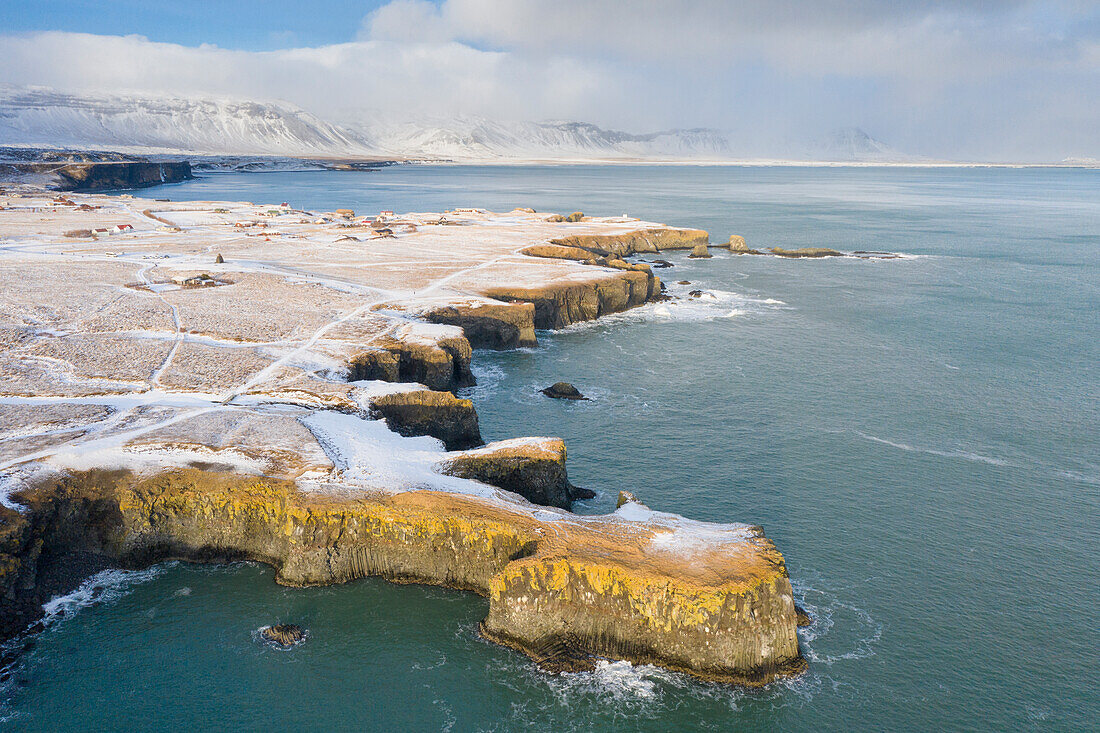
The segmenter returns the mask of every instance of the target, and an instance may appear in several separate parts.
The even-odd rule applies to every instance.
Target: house
[[[134,229],[133,225],[129,224],[119,224],[112,227],[112,233],[121,233],[133,231]]]
[[[94,236],[108,236],[112,233],[110,229],[104,227],[91,229]]]

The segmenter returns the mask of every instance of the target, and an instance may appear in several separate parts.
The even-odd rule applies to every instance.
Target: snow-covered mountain
[[[862,130],[854,127],[837,130],[830,135],[812,143],[803,153],[805,160],[870,163],[892,163],[915,162],[919,158],[901,152],[872,137]]]
[[[419,158],[439,158],[455,160],[483,159],[680,159],[689,158],[728,159],[730,155],[728,139],[721,131],[707,129],[673,130],[640,135],[604,129],[592,124],[575,122],[504,122],[475,117],[441,118],[397,122],[375,119],[348,123],[349,127],[372,139],[379,148],[392,155]]]
[[[374,149],[362,138],[289,104],[209,99],[188,99],[114,95],[66,94],[42,88],[0,86],[0,145],[111,149],[142,152],[179,151],[216,154],[289,155],[371,155]]]
[[[187,153],[209,155],[407,159],[469,161],[550,160],[677,160],[728,161],[746,158],[726,132],[706,128],[676,129],[646,134],[627,133],[580,122],[508,122],[475,117],[424,118],[396,121],[362,109],[342,114],[340,123],[324,120],[289,103],[197,98],[176,98],[141,95],[66,93],[44,88],[0,85],[0,146],[114,150],[132,153]],[[913,160],[856,129],[841,131],[815,145],[789,147],[802,153],[778,157],[837,162],[904,162]]]

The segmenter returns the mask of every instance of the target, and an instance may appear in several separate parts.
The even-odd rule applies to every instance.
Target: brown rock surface
[[[29,507],[27,535],[58,550],[79,551],[134,567],[169,558],[196,560],[252,559],[274,565],[278,582],[289,585],[327,584],[376,575],[403,582],[424,582],[471,590],[489,596],[489,612],[481,630],[488,638],[537,656],[566,639],[573,652],[662,665],[712,680],[759,684],[803,670],[796,633],[796,610],[783,558],[756,527],[695,523],[628,505],[614,515],[582,517],[547,509],[545,519],[521,505],[429,491],[412,491],[386,496],[339,497],[303,494],[287,481],[186,469],[141,478],[124,472],[89,471],[32,488],[18,496]],[[48,573],[50,560],[27,555],[0,554],[8,579]],[[8,585],[0,594],[7,598],[20,591]]]
[[[385,419],[388,427],[401,435],[410,436],[429,435],[442,441],[448,450],[462,450],[482,445],[477,414],[470,400],[456,398],[452,393],[426,390],[395,392],[370,398],[370,408],[372,413]]]
[[[836,250],[825,248],[803,248],[790,250],[774,247],[770,250],[774,255],[787,258],[812,258],[835,257],[843,256],[842,253]]]

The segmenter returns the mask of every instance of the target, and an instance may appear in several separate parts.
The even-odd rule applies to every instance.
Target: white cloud
[[[580,0],[395,0],[366,17],[358,40],[349,43],[269,52],[250,52],[149,42],[143,38],[61,33],[0,36],[0,81],[77,90],[99,89],[286,99],[324,116],[360,107],[386,114],[468,114],[511,119],[579,119],[636,131],[675,126],[712,126],[735,130],[747,149],[780,139],[820,134],[839,126],[858,125],[899,148],[930,155],[1027,159],[1100,154],[1100,12],[1092,3],[1069,0],[913,0],[904,4],[874,0],[641,0],[632,3]]]

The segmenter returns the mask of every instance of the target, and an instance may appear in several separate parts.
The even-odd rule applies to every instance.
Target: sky
[[[639,0],[386,0],[347,2],[309,0],[260,2],[0,0],[0,83],[49,86],[60,90],[285,100],[330,120],[468,115],[511,120],[578,120],[633,132],[701,126],[729,130],[747,155],[766,152],[856,126],[900,151],[943,159],[1038,162],[1074,157],[1100,158],[1100,0]]]

